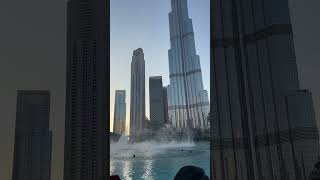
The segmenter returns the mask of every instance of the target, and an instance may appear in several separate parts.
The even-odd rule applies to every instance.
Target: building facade
[[[67,6],[68,29],[67,30],[67,53],[66,76],[66,88],[65,133],[64,170],[64,180],[106,180],[109,175],[107,158],[109,139],[108,135],[109,129],[109,122],[107,122],[108,105],[109,101],[107,84],[108,80],[108,47],[107,20],[108,16],[107,1],[93,0],[69,0]]]
[[[285,98],[285,103],[287,108],[288,118],[288,123],[291,131],[290,142],[293,150],[293,154],[295,173],[296,179],[304,179],[308,180],[310,174],[312,173],[314,166],[318,161],[320,157],[319,137],[318,130],[315,118],[315,113],[313,105],[312,93],[308,90],[299,90],[289,93]]]
[[[133,52],[132,60],[131,65],[131,98],[130,105],[131,103],[130,110],[130,137],[131,141],[136,141],[140,140],[142,135],[143,135],[144,130],[145,116],[145,63],[143,49],[139,48]]]
[[[316,128],[311,97],[309,93],[302,93],[299,86],[298,75],[293,42],[293,37],[288,4],[288,0],[262,0],[246,1],[224,0],[214,0],[211,2],[212,8],[212,38],[211,42],[213,63],[212,76],[214,80],[214,98],[216,117],[212,123],[213,159],[213,163],[215,179],[220,180],[236,179],[241,180],[262,180],[277,179],[281,180],[302,179],[301,171],[309,172],[309,164],[316,162],[319,151],[319,144],[310,142],[319,142],[318,131],[313,130]],[[300,140],[301,136],[307,140],[304,144]],[[310,153],[307,148],[313,148],[314,153]],[[305,145],[304,150],[299,146]],[[296,124],[291,122],[301,122]]]
[[[125,134],[126,120],[126,104],[125,97],[126,99],[126,94],[125,90],[116,90],[115,97],[114,122],[113,133],[121,134]]]
[[[50,92],[46,90],[18,90],[17,103],[15,132],[14,155],[12,180],[50,180],[51,176],[51,163],[52,141],[52,133],[49,129],[50,105]]]
[[[169,118],[175,128],[179,130],[184,130],[188,128],[208,129],[207,117],[209,110],[209,104],[208,93],[203,87],[202,74],[199,57],[196,53],[194,35],[192,21],[189,17],[188,13],[187,0],[171,0],[171,6],[172,10],[169,14],[170,40],[171,48],[168,53],[169,61],[170,84],[168,87],[168,100]]]
[[[165,123],[171,124],[170,123],[172,122],[169,122],[168,107],[168,98],[167,91],[167,87],[163,87],[163,95],[164,109]]]
[[[162,77],[160,76],[154,76],[149,78],[149,90],[150,110],[150,123],[153,130],[159,130],[165,123],[165,112],[164,97],[163,90]]]

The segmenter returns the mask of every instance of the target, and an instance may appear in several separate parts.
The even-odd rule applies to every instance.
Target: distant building
[[[131,97],[130,105],[131,103],[130,110],[130,141],[140,140],[144,130],[145,110],[145,63],[143,49],[139,48],[133,52],[132,60],[131,65]]]
[[[126,104],[125,97],[126,99],[126,94],[125,90],[116,90],[115,97],[114,115],[114,122],[113,133],[121,134],[125,134],[126,120]]]
[[[110,132],[109,136],[110,140],[110,143],[113,143],[118,142],[121,136],[120,134],[115,134],[117,133]]]
[[[162,77],[160,76],[154,76],[149,78],[149,90],[150,110],[150,123],[153,130],[159,130],[165,123],[166,119],[164,99],[164,93],[162,81]]]
[[[108,96],[108,58],[108,48],[109,44],[107,28],[107,19],[109,18],[107,1],[97,0],[67,0],[67,20],[67,48],[66,81],[65,137],[64,156],[64,180],[106,180],[109,176],[108,162],[107,160],[109,149],[109,124],[107,114],[107,103],[109,103]]]
[[[147,129],[151,129],[150,120],[146,117],[145,116],[144,128]]]
[[[168,51],[169,61],[170,84],[168,87],[168,100],[169,118],[172,122],[173,125],[177,130],[184,131],[191,128],[202,129],[209,129],[207,118],[209,111],[209,100],[207,91],[203,88],[202,72],[200,64],[200,59],[196,52],[193,27],[192,21],[189,17],[188,12],[187,0],[171,0],[171,8],[172,10],[169,14],[170,38],[171,49]]]
[[[15,134],[14,154],[13,169],[12,180],[50,180],[51,176],[51,163],[52,141],[52,133],[49,129],[50,105],[50,93],[46,90],[18,90],[17,102]]]
[[[169,122],[168,107],[168,98],[167,91],[167,87],[163,87],[163,95],[164,109],[164,119],[165,123],[171,123]]]

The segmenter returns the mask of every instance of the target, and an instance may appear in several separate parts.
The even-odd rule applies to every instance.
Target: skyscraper
[[[125,133],[126,121],[126,103],[125,99],[126,97],[125,93],[126,94],[125,90],[116,90],[115,97],[114,122],[113,132],[119,134],[123,134]]]
[[[162,78],[161,76],[153,76],[149,78],[149,90],[150,110],[150,123],[153,130],[158,130],[164,125],[165,121],[165,110],[163,89]]]
[[[15,136],[13,170],[12,179],[15,180],[50,180],[51,176],[51,163],[52,141],[52,133],[49,129],[50,105],[50,93],[46,90],[18,90],[17,102]]]
[[[263,0],[245,1],[223,0],[212,0],[213,9],[212,28],[212,47],[213,63],[214,93],[216,117],[212,123],[213,149],[213,163],[215,179],[222,180],[236,179],[241,180],[267,180],[271,179],[292,180],[306,179],[303,174],[313,169],[308,165],[315,163],[319,154],[318,134],[316,130],[312,101],[309,93],[300,90],[293,41],[293,36],[287,0]],[[313,153],[307,150],[313,148]],[[302,143],[305,147],[301,147]]]
[[[196,53],[193,28],[192,21],[189,17],[188,13],[187,0],[171,0],[171,6],[172,10],[169,14],[170,36],[170,40],[171,48],[168,53],[169,55],[169,62],[170,84],[168,87],[168,101],[169,117],[173,124],[173,126],[179,130],[182,130],[187,128],[208,129],[207,117],[209,110],[209,103],[207,91],[203,89],[202,74],[199,57]]]
[[[107,136],[109,131],[107,119],[107,114],[108,110],[107,105],[109,101],[108,97],[107,78],[108,73],[107,66],[108,57],[107,20],[108,16],[107,9],[107,1],[93,0],[69,0],[67,5],[68,11],[67,50],[66,83],[66,108],[65,131],[65,145],[64,168],[64,180],[105,180],[109,174],[107,158],[109,138]]]
[[[308,90],[300,90],[289,93],[285,98],[285,103],[287,108],[288,122],[290,129],[292,135],[290,136],[291,144],[293,151],[293,157],[295,164],[294,164],[296,179],[308,179],[309,175],[312,171],[315,163],[319,160],[320,154],[319,139],[318,134],[318,130],[315,118],[315,114],[313,106],[312,93]]]
[[[130,137],[131,141],[140,140],[142,135],[144,131],[145,111],[145,63],[143,49],[140,48],[132,52],[133,53],[131,65],[131,100],[130,105],[131,103],[130,110]]]
[[[171,123],[169,122],[168,109],[168,98],[167,91],[167,87],[163,87],[163,95],[164,109],[164,113],[165,123]]]

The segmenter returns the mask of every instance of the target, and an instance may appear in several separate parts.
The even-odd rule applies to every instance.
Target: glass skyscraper
[[[168,102],[169,120],[177,130],[183,130],[188,128],[209,129],[207,119],[209,109],[209,104],[208,93],[203,87],[202,75],[200,63],[200,59],[196,52],[193,28],[192,21],[189,17],[188,13],[187,0],[171,0],[171,6],[172,10],[169,14],[170,40],[171,48],[168,53],[169,61],[170,84],[168,87]]]
[[[116,90],[115,95],[114,117],[114,121],[113,132],[122,135],[120,134],[125,134],[126,122],[126,104],[125,97],[126,99],[126,94],[125,90]]]
[[[150,123],[153,130],[158,130],[164,125],[166,120],[165,119],[166,115],[165,110],[164,93],[162,81],[162,77],[160,76],[151,76],[153,77],[149,77],[149,89],[150,109]]]
[[[133,141],[139,141],[144,131],[144,126],[146,118],[145,115],[145,63],[143,49],[139,48],[133,52],[132,60],[131,65],[131,88],[130,115],[130,140]]]
[[[164,115],[165,123],[170,123],[168,117],[168,98],[167,91],[167,87],[163,87],[163,94],[164,108]]]
[[[211,125],[213,157],[212,168],[215,180],[276,180],[307,180],[310,173],[319,156],[319,137],[314,115],[313,105],[310,92],[300,89],[293,40],[293,33],[290,18],[288,0],[244,0],[240,1],[230,0],[212,0],[212,37],[211,42],[213,67],[214,91],[212,95],[214,100],[213,110],[216,114]]]

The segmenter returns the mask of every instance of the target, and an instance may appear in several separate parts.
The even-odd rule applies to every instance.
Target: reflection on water
[[[160,144],[149,142],[145,143],[129,144],[111,144],[111,154],[110,171],[111,175],[119,175],[122,180],[161,180],[163,179],[168,180],[173,179],[175,175],[181,167],[188,165],[192,165],[200,167],[204,169],[207,175],[209,175],[210,160],[209,157],[209,143],[201,143],[197,144],[189,143],[174,143]],[[133,154],[137,156],[133,158]]]
[[[123,179],[132,180],[131,176],[132,174],[131,175],[132,170],[131,172],[132,166],[132,164],[128,161],[124,161],[123,173],[122,175]]]
[[[147,180],[153,180],[152,173],[152,168],[153,170],[152,165],[152,160],[145,160],[145,164],[144,169],[145,167],[145,172],[142,176],[142,179]]]

